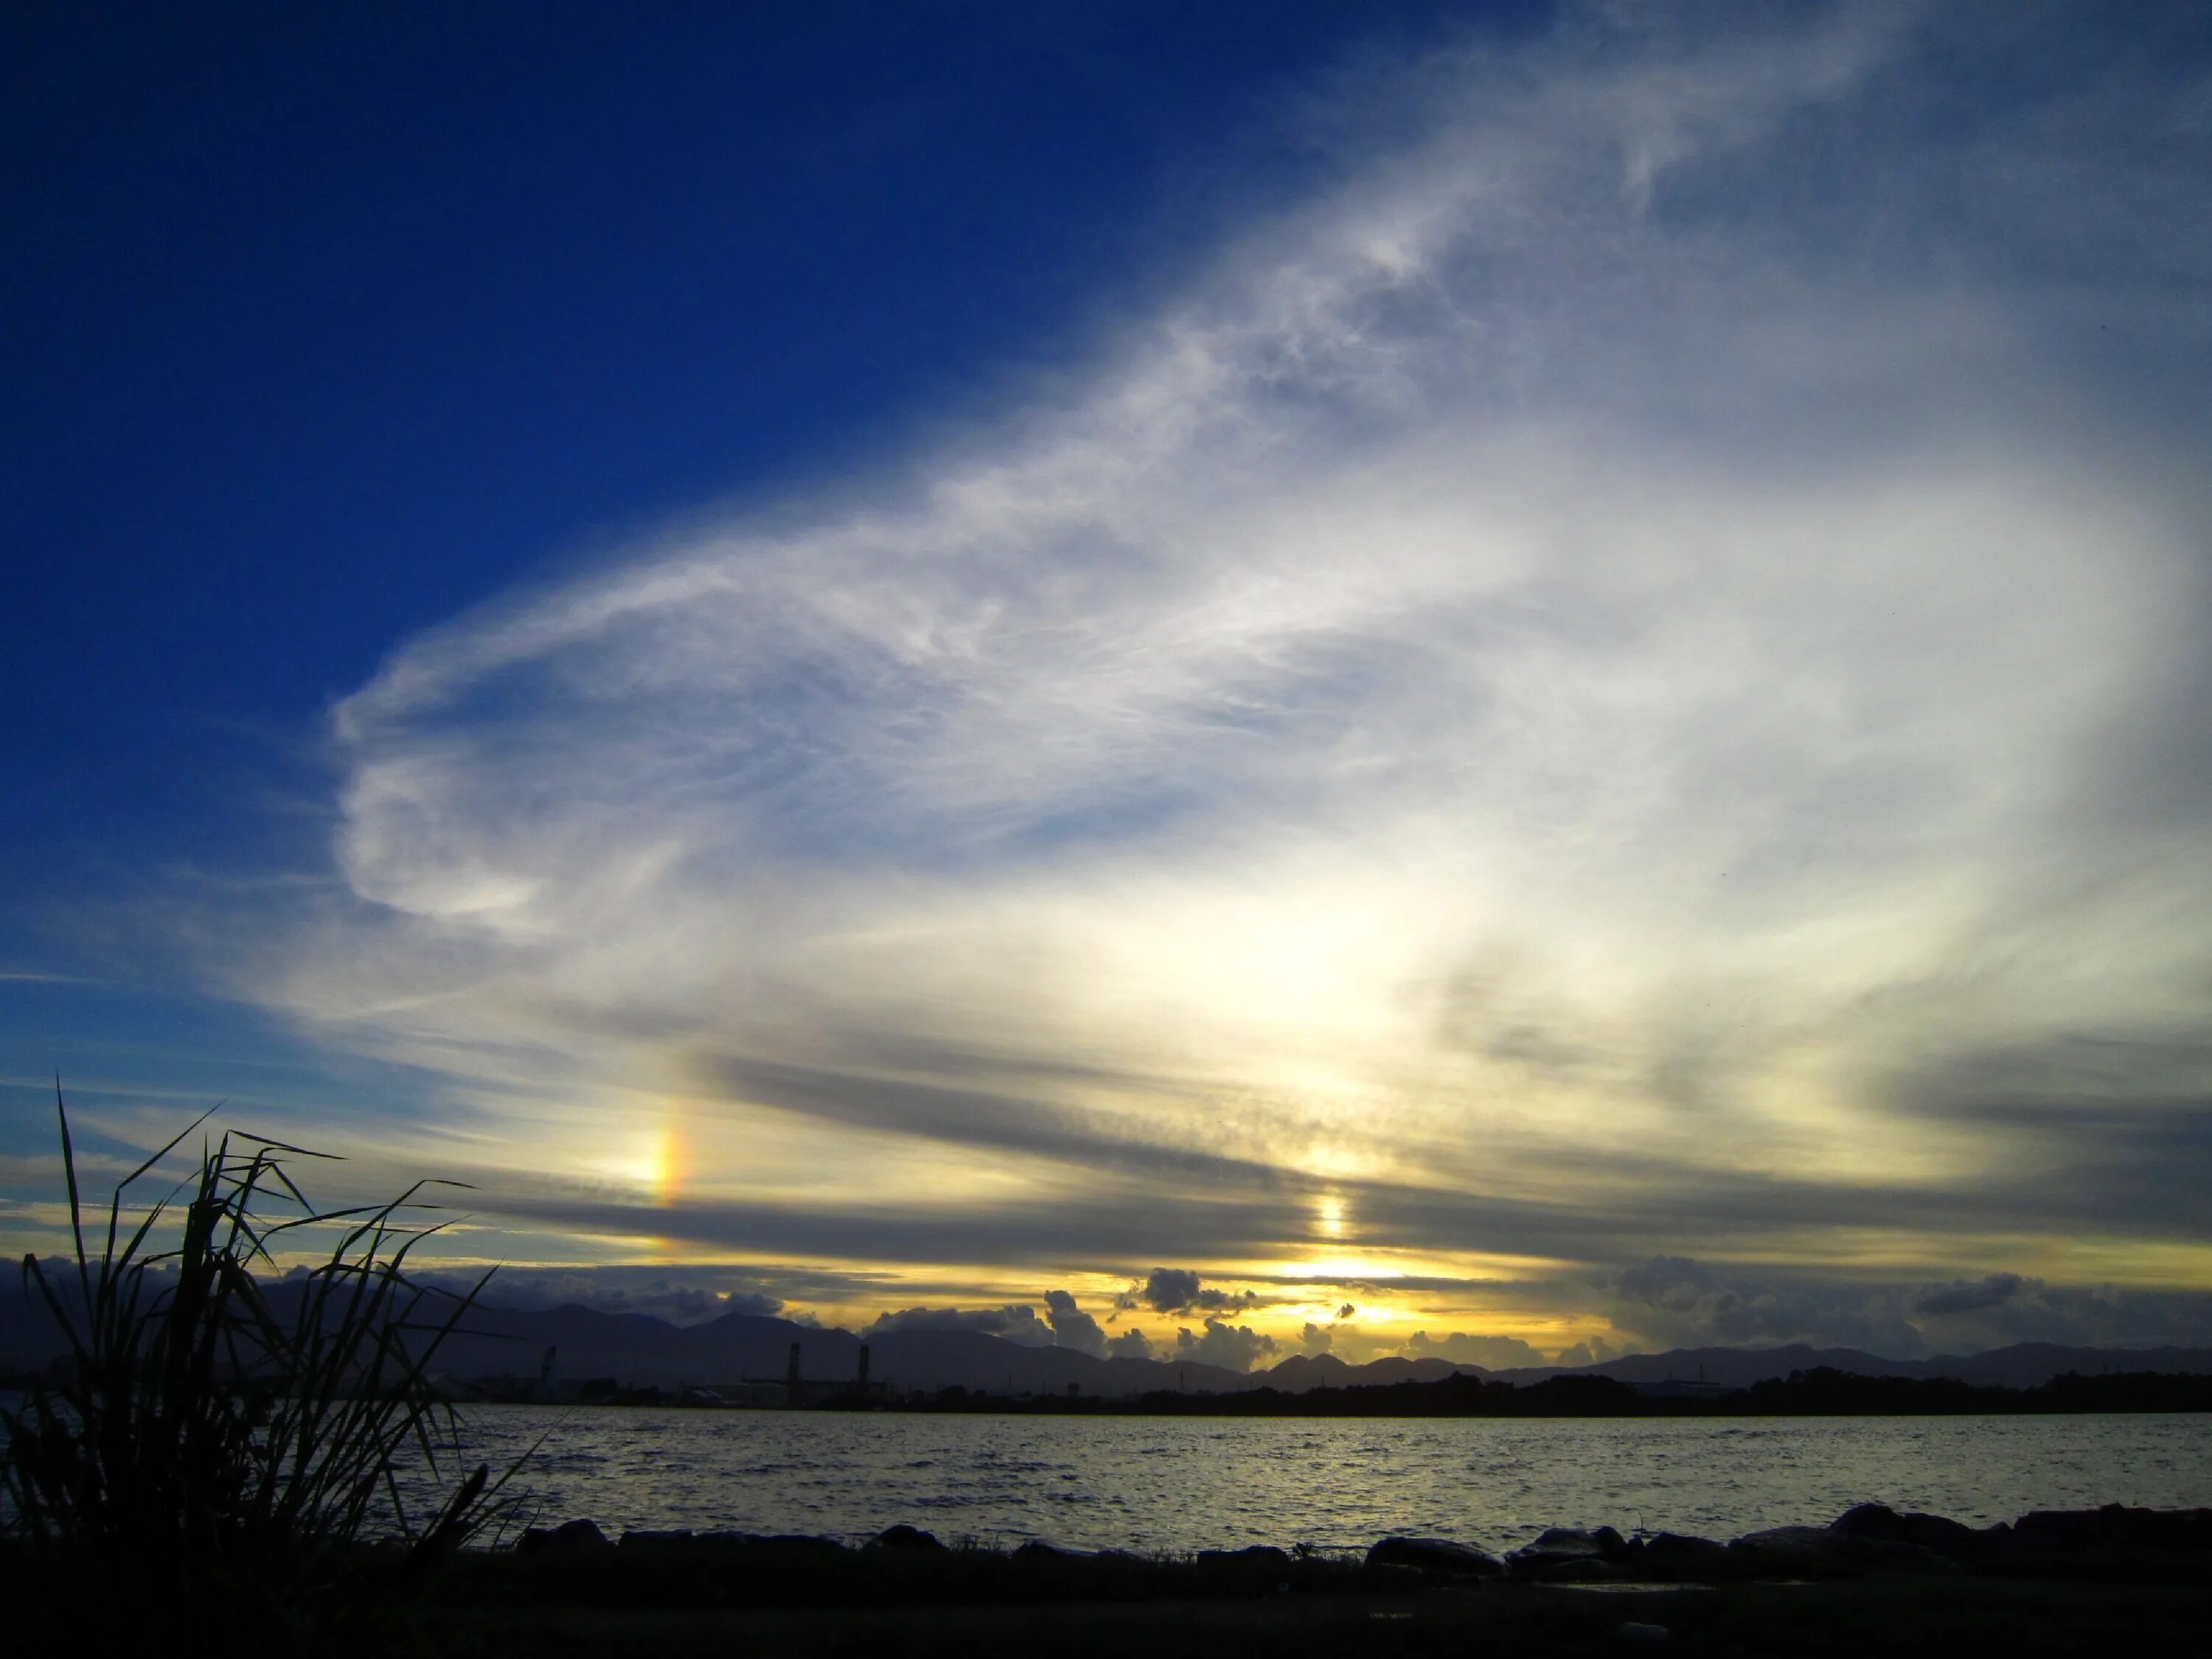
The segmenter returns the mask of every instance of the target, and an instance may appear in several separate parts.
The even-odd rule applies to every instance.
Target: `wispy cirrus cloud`
[[[2212,855],[2193,827],[2208,795],[2203,379],[2211,246],[2203,85],[2148,21],[1878,4],[1806,12],[1571,10],[1541,40],[1356,66],[1285,122],[1334,162],[1314,200],[1226,233],[1218,258],[1153,315],[1129,319],[1082,386],[839,489],[680,526],[568,580],[511,596],[407,642],[336,712],[334,877],[319,902],[246,919],[210,971],[320,1036],[442,1079],[439,1122],[525,1223],[860,1261],[1057,1261],[1121,1275],[1166,1257],[1258,1273],[1334,1261],[1343,1273],[1535,1272],[1723,1249],[1744,1261],[1875,1260],[1920,1271],[2211,1276],[2199,1045],[2212,978]]]

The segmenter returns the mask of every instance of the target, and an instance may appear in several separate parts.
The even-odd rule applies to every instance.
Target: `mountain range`
[[[1579,1367],[1536,1366],[1494,1370],[1432,1358],[1389,1358],[1353,1364],[1331,1354],[1291,1357],[1249,1373],[1179,1359],[1101,1358],[1070,1347],[1027,1345],[976,1332],[908,1328],[867,1336],[870,1376],[900,1391],[957,1388],[994,1394],[1066,1394],[1120,1399],[1158,1390],[1222,1392],[1267,1387],[1297,1394],[1313,1389],[1436,1380],[1458,1371],[1521,1385],[1558,1375],[1601,1375],[1634,1383],[1699,1381],[1731,1389],[1822,1365],[1855,1375],[1955,1378],[1977,1384],[2027,1388],[2063,1374],[2154,1370],[2212,1375],[2212,1349],[2109,1349],[2028,1342],[1977,1354],[1905,1361],[1842,1347],[1711,1347],[1631,1355]],[[738,1312],[681,1328],[646,1314],[605,1312],[571,1304],[542,1311],[479,1306],[437,1355],[437,1370],[454,1377],[539,1376],[551,1352],[551,1373],[562,1382],[609,1378],[623,1388],[707,1386],[783,1379],[795,1343],[805,1379],[839,1383],[857,1376],[863,1338],[846,1330]],[[0,1288],[0,1370],[35,1370],[64,1347],[46,1310],[28,1304],[20,1286]]]

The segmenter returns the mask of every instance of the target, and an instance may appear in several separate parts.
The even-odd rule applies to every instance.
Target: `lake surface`
[[[502,1466],[543,1435],[544,1444],[516,1482],[544,1522],[589,1516],[605,1528],[681,1528],[862,1537],[902,1521],[954,1540],[1175,1551],[1264,1542],[1354,1550],[1392,1532],[1450,1536],[1505,1549],[1552,1524],[1640,1527],[1724,1537],[1765,1526],[1823,1522],[1867,1499],[1987,1524],[2035,1509],[2123,1503],[2163,1507],[2212,1504],[2212,1415],[1599,1419],[1213,1419],[668,1410],[471,1407],[469,1454]]]

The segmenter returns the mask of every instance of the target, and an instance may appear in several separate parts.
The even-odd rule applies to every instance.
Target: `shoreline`
[[[820,1537],[639,1530],[610,1540],[586,1519],[526,1533],[507,1547],[461,1549],[411,1580],[404,1546],[355,1548],[300,1589],[309,1618],[286,1650],[306,1655],[648,1655],[670,1659],[742,1651],[756,1659],[975,1653],[1008,1644],[1060,1656],[1219,1656],[1225,1642],[1259,1646],[1298,1659],[1486,1649],[1522,1656],[1609,1653],[1641,1642],[1735,1659],[1754,1654],[2040,1654],[2203,1650],[2212,1638],[2212,1509],[2041,1510],[1987,1528],[1866,1503],[1823,1525],[1773,1528],[1724,1540],[1559,1528],[1502,1555],[1462,1540],[1391,1536],[1345,1554],[1263,1545],[1176,1554],[948,1546],[911,1527],[892,1527],[857,1547]],[[15,1547],[0,1550],[0,1578],[17,1632],[83,1630],[86,1595],[109,1589],[85,1561]],[[122,1626],[156,1611],[125,1594],[103,1611]]]
[[[602,1395],[484,1390],[442,1394],[439,1401],[460,1412],[488,1407],[775,1415],[1006,1416],[1039,1418],[1228,1418],[1409,1420],[1477,1419],[1480,1420],[1911,1419],[2202,1416],[2212,1413],[2212,1376],[2131,1373],[2107,1379],[2058,1379],[2093,1384],[2151,1382],[2156,1387],[2061,1391],[1970,1388],[1947,1396],[1899,1394],[1884,1398],[1855,1391],[1819,1396],[1737,1390],[1705,1397],[1644,1394],[1622,1384],[1623,1394],[1597,1393],[1468,1405],[1450,1395],[1419,1393],[1447,1384],[1402,1383],[1291,1393],[1264,1388],[1232,1393],[1156,1394],[1127,1397],[980,1393],[860,1400],[832,1397],[796,1405],[702,1398],[705,1389],[642,1388]],[[0,1396],[20,1397],[30,1384],[0,1376]],[[1935,1385],[1887,1377],[1917,1389]]]
[[[2068,1373],[2027,1389],[1972,1384],[1954,1379],[1860,1375],[1819,1368],[1734,1389],[1676,1383],[1639,1385],[1603,1376],[1559,1376],[1522,1386],[1463,1374],[1438,1379],[1287,1390],[1267,1386],[1231,1391],[1158,1391],[1120,1396],[1041,1393],[1006,1394],[959,1388],[897,1394],[876,1385],[842,1394],[832,1387],[798,1403],[732,1397],[703,1385],[554,1391],[486,1378],[449,1397],[454,1404],[580,1406],[712,1411],[1094,1417],[1499,1418],[1504,1419],[2156,1415],[2212,1413],[2212,1376],[2183,1372]]]
[[[526,1529],[512,1541],[457,1556],[480,1572],[559,1573],[569,1594],[593,1574],[651,1578],[712,1567],[722,1586],[752,1575],[764,1594],[793,1594],[815,1582],[868,1578],[900,1589],[997,1589],[1020,1579],[1034,1589],[1213,1586],[1236,1592],[1328,1589],[1379,1582],[1493,1583],[1600,1585],[1674,1584],[1855,1577],[1872,1571],[1998,1577],[2155,1577],[2172,1569],[2212,1575],[2212,1507],[2160,1509],[2112,1503],[2091,1509],[2031,1510],[2011,1521],[1977,1528],[1946,1516],[1869,1502],[1855,1505],[1830,1522],[1762,1528],[1725,1540],[1639,1528],[1547,1527],[1527,1544],[1497,1552],[1466,1539],[1390,1534],[1353,1551],[1258,1544],[1180,1552],[1073,1549],[1035,1540],[1008,1549],[966,1540],[948,1545],[927,1530],[900,1522],[856,1545],[825,1535],[636,1528],[611,1540],[589,1517]]]
[[[473,1652],[489,1656],[633,1653],[669,1659],[743,1650],[757,1659],[854,1654],[971,1656],[1009,1645],[1052,1655],[1216,1658],[1231,1644],[1299,1659],[1481,1650],[1516,1656],[1611,1654],[1634,1644],[1738,1659],[1756,1654],[2035,1655],[2131,1650],[2190,1651],[2212,1644],[2212,1510],[2037,1511],[1990,1528],[1864,1504],[1824,1526],[1772,1528],[1725,1541],[1559,1528],[1501,1555],[1461,1540],[1389,1537],[1348,1557],[1259,1546],[1169,1557],[1066,1551],[1033,1543],[1012,1551],[949,1548],[911,1528],[893,1528],[857,1550],[813,1540],[650,1533],[594,1541],[582,1528],[467,1563],[435,1593]]]
[[[477,1659],[719,1659],[738,1652],[755,1659],[957,1659],[1001,1652],[1052,1656],[1052,1659],[1212,1659],[1247,1650],[1288,1659],[1429,1659],[1441,1654],[1504,1655],[1514,1659],[1571,1659],[1645,1650],[1741,1659],[1790,1655],[1814,1659],[1955,1659],[1990,1651],[2013,1658],[2202,1652],[2212,1640],[2212,1593],[2202,1586],[1891,1579],[1602,1595],[1562,1587],[1520,1586],[1477,1592],[1385,1593],[1335,1597],[839,1608],[453,1610],[448,1644],[423,1650]]]

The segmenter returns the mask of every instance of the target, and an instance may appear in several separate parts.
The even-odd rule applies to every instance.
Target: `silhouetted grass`
[[[125,1587],[131,1598],[220,1587],[273,1606],[356,1572],[369,1553],[347,1549],[385,1532],[403,1541],[384,1553],[386,1587],[414,1576],[494,1520],[505,1482],[479,1466],[432,1515],[410,1513],[398,1476],[415,1458],[441,1480],[456,1443],[457,1419],[428,1382],[429,1362],[482,1290],[431,1304],[404,1271],[410,1250],[441,1226],[410,1224],[425,1182],[384,1205],[319,1212],[296,1185],[287,1163],[325,1156],[236,1130],[203,1145],[198,1171],[126,1226],[126,1194],[206,1120],[204,1115],[118,1183],[101,1217],[85,1213],[66,1108],[56,1089],[74,1255],[57,1271],[27,1255],[21,1271],[67,1340],[67,1357],[3,1415],[9,1441],[0,1461],[6,1527],[17,1561],[45,1559],[76,1582]],[[320,1265],[273,1286],[254,1276],[277,1267],[272,1248],[287,1234],[333,1228],[339,1238]]]

